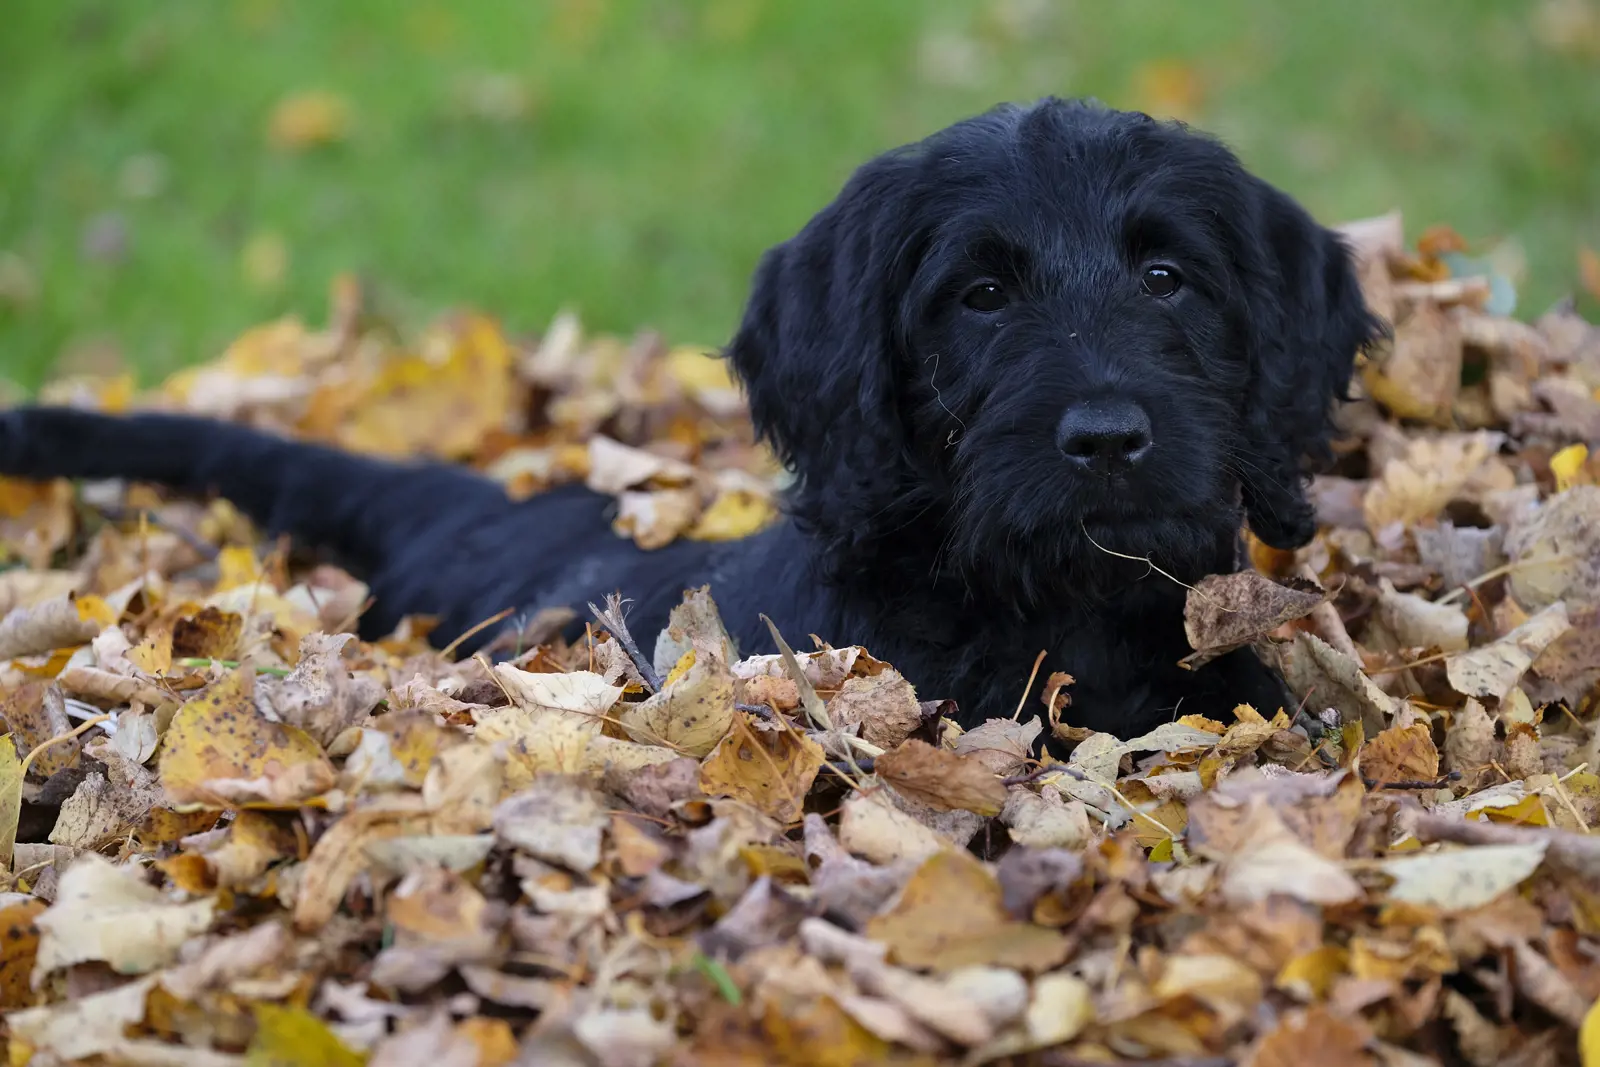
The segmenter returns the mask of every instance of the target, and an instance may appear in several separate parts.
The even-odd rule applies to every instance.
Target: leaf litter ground
[[[782,655],[739,658],[706,590],[689,591],[664,634],[628,634],[609,604],[576,646],[553,639],[563,618],[522,619],[500,643],[501,659],[455,662],[427,647],[425,618],[374,644],[351,635],[368,591],[352,577],[265,542],[226,503],[167,498],[144,486],[0,483],[0,715],[0,844],[9,863],[0,909],[0,986],[9,1063],[484,1065],[1102,1063],[1367,1065],[1600,1063],[1600,729],[1600,456],[1600,330],[1559,306],[1531,325],[1493,314],[1493,280],[1452,275],[1461,242],[1439,230],[1406,249],[1390,216],[1349,226],[1369,298],[1396,335],[1360,367],[1337,468],[1314,485],[1323,532],[1296,555],[1252,546],[1253,572],[1207,579],[1188,594],[1192,664],[1247,645],[1283,670],[1299,706],[1235,709],[1229,722],[1187,716],[1133,740],[1073,728],[1070,677],[1015,678],[1023,714],[959,731],[942,702],[864,650],[779,634]],[[404,342],[366,314],[356,285],[336,283],[326,329],[286,319],[246,332],[218,359],[139,396],[125,380],[62,380],[49,396],[111,410],[152,404],[237,419],[375,454],[435,456],[478,466],[519,497],[577,479],[618,498],[617,532],[644,545],[745,536],[773,519],[779,472],[752,440],[738,392],[717,360],[654,339],[586,338],[570,318],[525,344],[480,315],[457,315]],[[1045,730],[1071,751],[1065,762],[1032,756]]]

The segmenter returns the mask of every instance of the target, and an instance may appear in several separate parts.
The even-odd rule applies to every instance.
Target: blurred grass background
[[[1124,0],[562,0],[452,4],[435,0],[9,0],[0,31],[0,377],[34,385],[51,369],[126,360],[147,379],[214,353],[247,325],[290,311],[321,322],[329,279],[343,269],[363,272],[403,318],[467,302],[502,316],[513,329],[539,330],[564,306],[602,330],[657,326],[675,340],[719,344],[730,334],[759,251],[793,232],[864,158],[1002,100],[1076,94],[1189,119],[1227,139],[1253,167],[1331,222],[1402,207],[1411,234],[1440,221],[1526,265],[1520,313],[1534,313],[1575,287],[1577,249],[1600,244],[1600,15],[1593,0],[1216,0],[1203,4]]]

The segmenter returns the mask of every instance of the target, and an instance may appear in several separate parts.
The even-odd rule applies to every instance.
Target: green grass
[[[1535,311],[1573,286],[1576,247],[1600,241],[1600,50],[1549,48],[1534,30],[1537,4],[1499,0],[1213,0],[1203,3],[1018,0],[553,0],[521,3],[376,0],[11,0],[0,23],[0,375],[34,385],[60,359],[113,346],[148,378],[210,355],[247,324],[290,311],[320,320],[328,279],[343,269],[361,270],[407,318],[468,302],[502,315],[514,329],[538,330],[564,305],[602,329],[657,326],[676,339],[719,344],[731,331],[757,254],[798,227],[863,158],[999,101],[1060,92],[1160,110],[1172,97],[1149,86],[1161,63],[1191,74],[1202,91],[1193,116],[1329,222],[1402,206],[1412,231],[1445,220],[1473,239],[1512,238],[1527,252],[1523,310]],[[327,148],[287,155],[266,143],[267,118],[283,96],[312,88],[344,93],[356,109],[351,137]],[[532,100],[526,118],[507,123],[461,113],[460,85],[491,72],[510,76]],[[250,242],[281,241],[289,258],[281,282],[248,278],[240,263]]]

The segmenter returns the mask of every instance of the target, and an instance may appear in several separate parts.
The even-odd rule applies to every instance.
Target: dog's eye
[[[974,311],[985,314],[992,314],[1002,310],[1009,305],[1009,296],[999,285],[985,282],[975,285],[966,291],[962,297],[963,304]]]
[[[1159,298],[1170,297],[1181,288],[1182,280],[1176,268],[1162,264],[1146,267],[1141,282],[1141,287],[1146,294]]]

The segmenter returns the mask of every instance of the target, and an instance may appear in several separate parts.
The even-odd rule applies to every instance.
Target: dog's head
[[[866,164],[800,234],[766,254],[729,357],[746,386],[757,427],[799,475],[794,499],[809,521],[855,541],[912,521],[935,524],[943,554],[964,571],[999,573],[1032,589],[1056,587],[1102,548],[1189,570],[1238,524],[1240,504],[1258,537],[1282,548],[1303,544],[1315,531],[1303,473],[1326,453],[1332,406],[1346,388],[1357,351],[1378,334],[1344,247],[1288,197],[1248,173],[1225,147],[1176,125],[1089,104],[1051,100],[1028,107],[1002,107]]]

